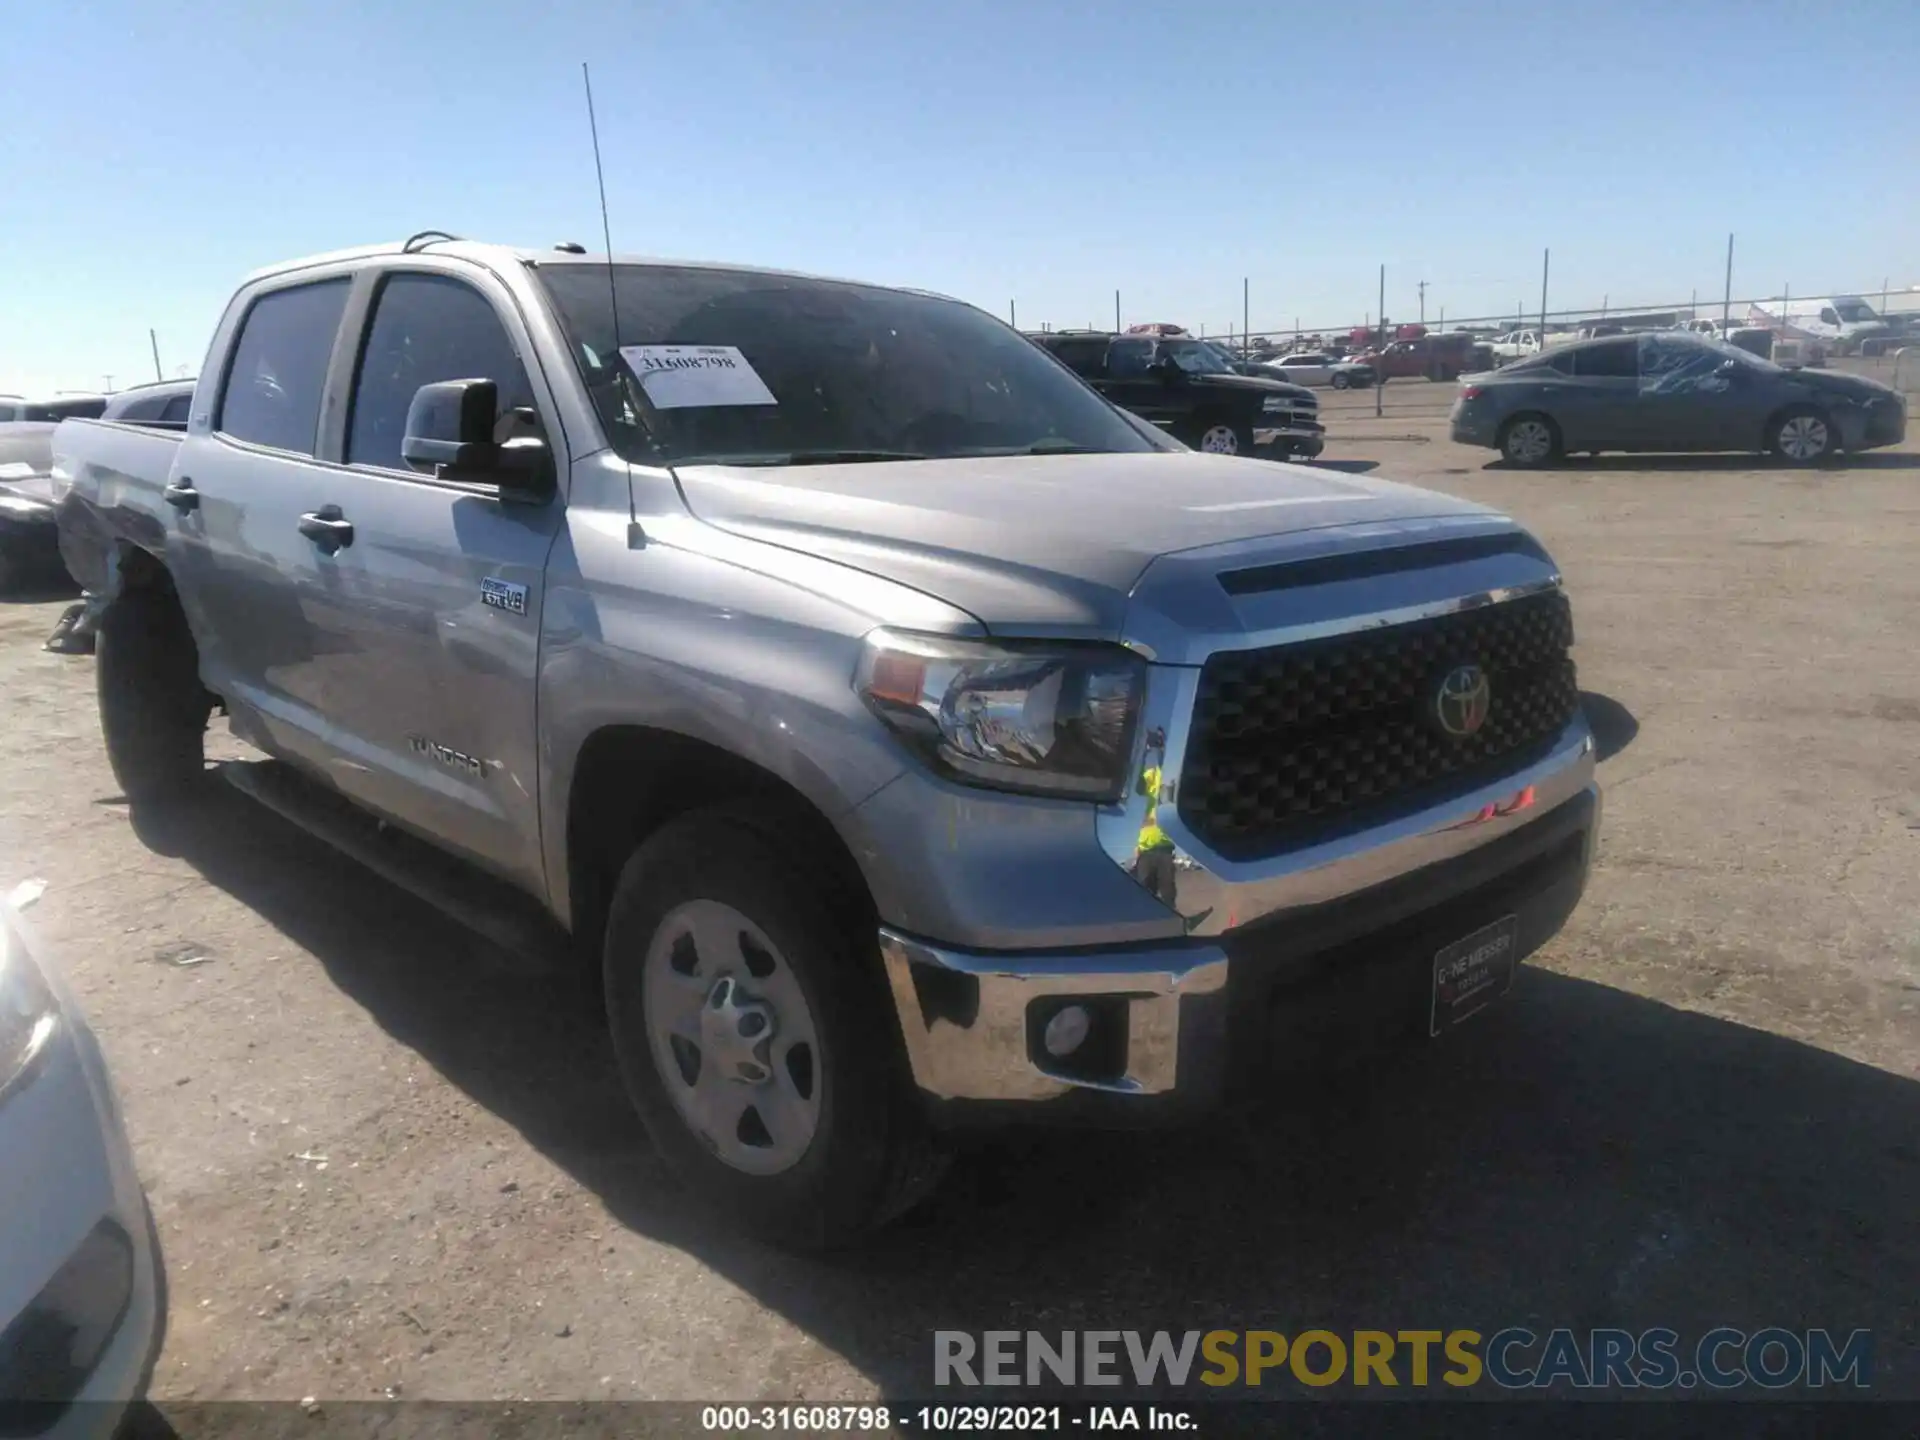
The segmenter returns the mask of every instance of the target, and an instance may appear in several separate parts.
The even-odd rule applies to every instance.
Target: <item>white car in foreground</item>
[[[0,1434],[46,1437],[112,1436],[148,1379],[162,1326],[162,1289],[150,1220],[103,1057],[59,975],[31,953],[24,927],[10,904],[0,903]]]

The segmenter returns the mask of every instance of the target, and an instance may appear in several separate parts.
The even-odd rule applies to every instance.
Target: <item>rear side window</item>
[[[1636,341],[1628,339],[1596,344],[1574,352],[1574,373],[1581,378],[1635,378],[1638,372],[1638,346]]]
[[[467,283],[436,275],[402,273],[391,276],[381,288],[358,368],[345,457],[348,463],[400,470],[408,469],[401,452],[407,414],[418,389],[427,384],[460,379],[491,379],[499,389],[494,436],[502,441],[514,435],[540,433],[529,380],[493,305]]]
[[[186,394],[174,396],[167,401],[158,418],[163,423],[184,425],[188,421],[192,397]]]
[[[344,277],[270,292],[255,301],[242,324],[226,380],[216,428],[235,439],[301,454],[312,455],[328,367],[350,285]]]

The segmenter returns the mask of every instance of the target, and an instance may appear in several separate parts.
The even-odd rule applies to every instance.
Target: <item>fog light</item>
[[[1079,1048],[1090,1034],[1091,1016],[1086,1008],[1077,1004],[1063,1007],[1047,1022],[1043,1034],[1043,1042],[1048,1053],[1055,1058],[1064,1058]]]

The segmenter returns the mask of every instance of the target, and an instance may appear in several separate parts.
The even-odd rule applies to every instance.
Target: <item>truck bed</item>
[[[62,420],[52,439],[54,472],[71,479],[71,494],[61,508],[62,553],[77,581],[92,589],[104,573],[104,555],[93,553],[121,538],[158,553],[164,553],[169,509],[162,493],[169,480],[185,432],[136,423],[84,419]]]

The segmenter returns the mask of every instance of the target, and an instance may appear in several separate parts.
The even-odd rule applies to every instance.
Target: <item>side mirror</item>
[[[432,383],[419,388],[409,408],[402,445],[402,458],[414,469],[452,479],[498,485],[503,499],[544,500],[552,491],[551,448],[543,437],[522,435],[502,441],[496,439],[497,385],[491,380],[471,379]]]
[[[1740,378],[1744,374],[1746,367],[1736,360],[1732,359],[1725,359],[1717,365],[1714,373],[1719,376],[1730,380]]]

